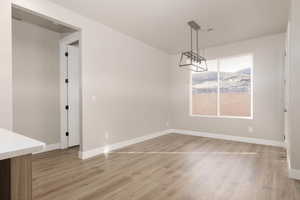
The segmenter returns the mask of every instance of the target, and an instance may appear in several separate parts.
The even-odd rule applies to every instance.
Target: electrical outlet
[[[249,126],[248,128],[248,132],[251,133],[253,132],[253,127]]]
[[[105,139],[108,140],[109,138],[109,133],[107,132],[105,132]]]
[[[166,122],[166,127],[169,127],[169,122]]]

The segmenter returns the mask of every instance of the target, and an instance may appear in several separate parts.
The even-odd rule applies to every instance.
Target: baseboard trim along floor
[[[289,156],[287,156],[288,170],[288,177],[292,179],[300,180],[300,170],[293,169],[291,166],[290,160]]]
[[[105,146],[87,151],[79,152],[79,157],[84,160],[87,159],[106,153],[107,153],[110,151],[116,150],[131,145],[146,141],[147,140],[148,140],[159,137],[163,135],[165,135],[169,133],[168,131],[160,131],[162,132],[158,132],[147,135],[140,137],[132,139],[117,143]]]
[[[270,140],[254,138],[244,137],[228,135],[212,133],[203,132],[199,131],[195,131],[178,129],[169,129],[168,132],[170,133],[174,133],[188,135],[205,137],[217,139],[227,140],[241,142],[248,143],[265,145],[272,146],[281,147],[285,147],[285,143],[280,141]]]
[[[294,168],[289,168],[288,170],[289,178],[293,179],[300,180],[300,170],[292,169]]]
[[[79,152],[79,157],[84,160],[87,159],[115,150],[134,144],[142,142],[164,135],[168,134],[173,133],[188,135],[205,137],[217,139],[227,140],[248,143],[259,144],[271,146],[281,147],[285,147],[285,146],[284,142],[269,140],[253,138],[235,136],[220,134],[207,133],[207,132],[194,131],[178,129],[170,129],[163,131],[136,138],[121,142],[101,147],[86,151],[83,151]]]

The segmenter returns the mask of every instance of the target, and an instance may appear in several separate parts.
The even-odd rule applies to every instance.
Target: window
[[[212,60],[208,61],[208,65],[209,71],[200,73],[191,72],[191,114],[195,116],[229,117],[252,118],[252,87],[253,55],[243,55],[234,57]]]

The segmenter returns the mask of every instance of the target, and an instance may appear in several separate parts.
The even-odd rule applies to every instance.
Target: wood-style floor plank
[[[83,161],[78,158],[78,149],[61,150],[35,155],[33,159],[33,200],[137,200],[186,200],[284,200],[295,200],[300,199],[300,182],[288,179],[287,172],[286,151],[281,148],[198,137],[175,134],[171,134],[127,147],[123,149]]]

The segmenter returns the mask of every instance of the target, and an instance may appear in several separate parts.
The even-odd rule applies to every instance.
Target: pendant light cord
[[[191,62],[193,60],[192,56],[193,52],[193,30],[191,26],[190,30],[191,34]]]

